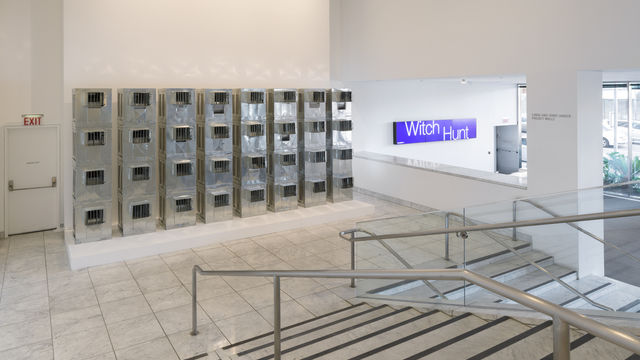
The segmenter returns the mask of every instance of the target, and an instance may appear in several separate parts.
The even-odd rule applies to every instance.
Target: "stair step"
[[[571,357],[577,359],[596,359],[619,360],[624,360],[633,355],[633,353],[613,344],[589,334],[586,334],[571,342]],[[541,359],[544,360],[552,360],[554,354],[550,353]]]
[[[475,328],[487,324],[487,322],[476,316],[469,313],[465,313],[451,319],[422,330],[391,342],[386,343],[376,348],[371,349],[359,355],[352,358],[352,360],[366,359],[394,359],[403,358],[414,355],[418,349],[424,349],[439,344],[445,340],[456,336],[471,328]]]
[[[534,291],[530,292],[532,294],[554,303],[557,304],[567,304],[576,300],[577,295],[563,286],[559,286],[550,290],[540,293]],[[568,282],[567,284],[583,294],[596,291],[601,290],[600,286],[607,284],[611,284],[602,279],[591,277],[586,278],[580,279]],[[504,300],[503,303],[514,304],[514,302],[510,300]]]
[[[354,338],[337,347],[333,348],[331,352],[326,351],[313,355],[321,355],[320,359],[348,359],[359,355],[369,350],[380,346],[381,342],[392,342],[398,339],[431,327],[443,322],[451,319],[451,317],[439,311],[431,311],[408,319],[412,321],[398,322],[377,332],[368,333],[362,336]],[[309,357],[304,360],[309,360],[316,357]],[[384,329],[384,333],[379,333]]]
[[[282,354],[284,359],[289,358],[299,358],[308,350],[310,345],[319,343],[323,343],[325,347],[338,341],[345,338],[357,329],[365,327],[370,328],[374,328],[394,318],[403,320],[407,318],[419,314],[416,310],[406,307],[395,310],[387,306],[360,317],[349,320],[311,332],[303,334],[294,334],[282,337]],[[258,359],[265,360],[273,358],[273,344],[269,343],[267,347],[262,346],[246,349],[237,353],[240,356],[248,356],[252,359]]]
[[[534,291],[540,292],[541,290],[546,291],[561,285],[551,278],[544,272],[537,270],[522,276],[505,282],[505,284],[530,293]],[[483,303],[485,304],[493,302],[498,303],[503,302],[505,299],[487,290],[483,290],[466,299],[468,304],[478,304]],[[577,276],[576,272],[557,265],[549,265],[546,269],[554,275],[566,282],[576,280]]]
[[[512,279],[537,270],[525,260],[519,258],[514,255],[509,261],[491,263],[474,271],[502,282]],[[421,281],[414,281],[410,282],[403,281],[394,284],[401,287],[385,286],[383,291],[374,292],[378,295],[389,296],[401,293],[405,296],[418,298],[424,295],[426,287]],[[482,289],[472,284],[465,284],[461,281],[432,281],[431,283],[442,292],[450,299],[455,299],[460,298],[466,293],[468,295],[474,292]],[[552,257],[536,251],[531,251],[521,254],[527,259],[535,262],[543,267],[551,265],[553,261]],[[430,289],[432,299],[439,298]]]
[[[364,315],[377,309],[365,303],[358,303],[345,308],[334,311],[294,324],[281,328],[281,336],[284,337],[291,333],[299,333],[313,329],[318,329],[324,326],[329,326],[333,323],[338,323],[353,318]],[[235,348],[237,349],[243,347],[245,344],[254,343],[250,346],[256,346],[263,343],[268,343],[273,341],[273,331],[225,346],[221,349],[225,350]],[[381,305],[376,308],[382,308],[386,305]]]
[[[492,360],[534,359],[539,360],[553,351],[553,335],[552,326],[548,326],[543,329],[532,334],[520,340],[510,344],[510,345],[494,353],[489,354],[485,357],[480,357],[480,353],[469,358],[475,360],[483,359]],[[570,335],[571,341],[575,341],[584,335],[571,328]]]
[[[640,311],[640,299],[635,299],[629,303],[619,308],[617,311],[626,312],[635,312]]]
[[[474,355],[468,358],[467,360],[479,360],[484,359],[493,354],[497,353],[502,350],[539,332],[551,326],[553,321],[549,320],[535,326],[508,339],[492,347]]]
[[[507,260],[516,257],[509,251],[500,246],[501,250],[492,252],[488,254],[481,255],[468,261],[466,269],[477,271],[484,266],[488,266],[494,263]],[[400,287],[407,290],[425,285],[421,282],[407,280],[396,282],[386,280],[374,281],[368,280],[368,284],[377,283],[381,285],[377,286],[374,285],[372,289],[365,291],[370,294],[385,294],[385,292],[398,293],[393,290]],[[453,264],[449,261],[439,258],[422,263],[413,265],[417,269],[424,269],[447,268],[451,269],[464,267],[459,264]],[[531,251],[531,244],[520,242],[515,244],[514,249],[518,250],[520,253],[525,254]]]

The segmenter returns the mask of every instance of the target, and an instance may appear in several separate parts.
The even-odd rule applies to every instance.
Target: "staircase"
[[[466,268],[511,286],[568,308],[583,310],[600,310],[560,284],[548,275],[530,263],[535,263],[594,301],[618,311],[640,313],[640,288],[602,276],[587,276],[579,279],[576,271],[554,263],[554,257],[533,249],[530,244],[522,241],[513,242],[509,239],[510,244],[520,255],[495,247],[480,249],[475,256],[467,261]],[[401,300],[420,303],[437,301],[440,297],[421,281],[389,281],[381,280],[359,283],[360,297],[381,300]],[[515,303],[474,285],[457,281],[431,281],[433,285],[445,295],[448,300],[458,300],[459,304],[463,303],[467,306],[486,305],[491,303],[508,305],[506,307],[516,308]],[[438,260],[414,265],[417,269],[454,268],[461,268],[462,265]]]
[[[483,318],[470,313],[449,314],[436,310],[359,303],[355,305],[282,328],[282,359],[511,359],[552,359],[552,321],[515,319],[506,316],[494,318]],[[273,359],[273,333],[270,332],[226,346],[215,353],[199,355],[190,359]],[[640,359],[640,357],[607,342],[571,329],[571,354],[573,359]]]

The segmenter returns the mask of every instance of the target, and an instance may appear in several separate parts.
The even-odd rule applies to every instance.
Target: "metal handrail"
[[[532,260],[527,258],[520,253],[518,251],[501,240],[491,235],[488,230],[483,230],[482,232],[494,241],[501,245],[516,256],[539,270],[569,291],[573,293],[586,302],[593,306],[606,311],[615,311],[615,309],[595,301],[590,298],[549,271],[539,264]],[[459,217],[463,215],[454,213],[451,214]],[[474,223],[468,219],[465,220]],[[515,236],[513,238],[515,241]]]
[[[389,245],[383,240],[378,240],[379,243],[393,256],[404,266],[408,269],[414,269],[414,267],[408,262]],[[430,282],[426,280],[422,282],[441,298],[447,300],[446,296]],[[375,237],[375,233],[365,230],[360,229],[355,231],[355,229],[351,232],[349,232],[351,238],[345,238],[343,235],[344,231],[340,233],[340,237],[348,241],[354,237],[356,232],[361,232]],[[352,244],[351,251],[351,270],[355,270],[355,248],[353,242],[350,243]],[[351,279],[351,287],[355,287],[355,279]]]
[[[451,233],[464,234],[474,231],[482,231],[489,230],[535,226],[585,221],[636,216],[640,216],[640,209],[634,209],[630,210],[624,210],[605,212],[599,212],[579,215],[567,216],[563,216],[552,218],[507,222],[491,224],[485,224],[457,227],[442,228],[440,229],[415,232],[398,233],[354,238],[353,242],[376,240],[394,239],[411,237],[435,235]]]
[[[414,280],[464,280],[537,311],[552,317],[553,321],[553,352],[555,360],[568,360],[570,356],[570,346],[569,325],[576,327],[635,353],[640,354],[640,339],[628,333],[607,326],[599,322],[548,301],[468,270],[462,269],[416,270],[343,270],[310,270],[306,271],[288,270],[261,270],[229,271],[203,270],[199,265],[195,265],[192,270],[192,328],[191,335],[197,335],[197,274],[210,276],[273,277],[274,291],[274,359],[279,360],[281,356],[281,344],[280,279],[284,277],[305,278],[340,278]]]
[[[628,257],[636,261],[636,262],[640,262],[640,259],[629,252],[623,249],[612,243],[607,241],[574,223],[566,223],[570,226],[604,245],[611,247],[619,251]],[[526,199],[516,200],[527,203],[544,212],[554,217],[559,217],[560,215],[547,208],[540,204],[532,200]]]

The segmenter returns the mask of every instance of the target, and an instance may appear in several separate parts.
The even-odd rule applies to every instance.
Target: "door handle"
[[[8,183],[8,189],[9,191],[13,191],[14,189],[14,184],[13,180],[9,180]]]
[[[54,177],[52,177],[51,183],[51,187],[56,187],[57,185],[57,179],[54,175]]]

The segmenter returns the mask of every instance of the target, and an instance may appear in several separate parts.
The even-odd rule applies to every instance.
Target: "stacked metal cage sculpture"
[[[231,89],[202,89],[197,91],[197,201],[198,217],[205,223],[232,219],[233,215],[232,201],[233,197],[233,116],[232,93]]]
[[[233,155],[234,191],[233,195],[234,213],[241,217],[260,215],[266,213],[266,178],[267,172],[266,149],[266,93],[265,89],[234,89],[233,94],[233,144],[234,148]]]
[[[159,212],[160,220],[166,229],[192,225],[196,224],[196,141],[195,137],[196,123],[195,89],[175,89],[158,89],[158,134],[159,148],[158,159],[159,181]]]
[[[353,199],[352,145],[352,123],[351,100],[351,90],[347,89],[331,89],[327,91],[327,106],[326,110],[327,124],[327,199],[332,202],[339,202]]]
[[[111,89],[73,89],[72,97],[73,115],[72,127],[73,131],[73,222],[75,241],[79,243],[108,239],[112,237],[112,223],[111,219],[112,207],[112,150]]]
[[[118,200],[118,226],[124,236],[152,232],[156,231],[156,218],[155,213],[157,192],[156,177],[156,124],[156,89],[118,89],[117,96],[117,107],[118,123],[117,140],[118,162],[117,178]]]
[[[267,93],[267,144],[268,152],[267,203],[267,209],[276,212],[290,210],[297,208],[298,201],[297,196],[298,176],[297,155],[297,124],[298,98],[296,89],[269,89]]]
[[[298,180],[299,184],[298,195],[299,206],[307,207],[325,204],[327,199],[326,190],[326,110],[326,94],[324,89],[299,89],[298,126],[299,131],[298,142],[298,157],[299,169]]]

